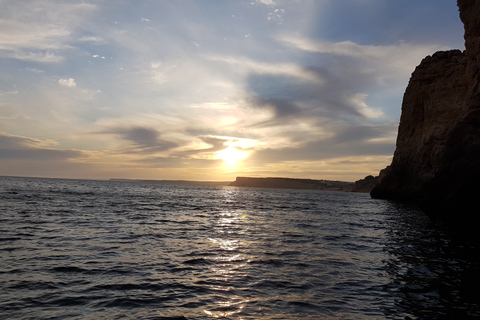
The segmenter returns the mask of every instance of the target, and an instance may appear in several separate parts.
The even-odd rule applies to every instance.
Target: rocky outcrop
[[[373,188],[376,184],[378,180],[378,177],[375,177],[371,175],[367,176],[363,179],[361,179],[355,182],[351,192],[368,193],[370,193]]]
[[[426,57],[414,71],[404,95],[396,149],[392,163],[389,167],[381,171],[378,182],[371,192],[372,197],[416,202],[436,223],[480,239],[480,233],[476,230],[480,225],[476,218],[480,213],[476,198],[479,191],[480,165],[480,1],[466,0],[459,0],[460,17],[465,27],[465,53],[458,50],[438,52],[431,56]]]
[[[423,197],[425,185],[434,178],[444,159],[448,138],[452,130],[460,121],[465,114],[467,108],[465,98],[468,90],[467,86],[466,63],[465,55],[458,50],[443,52],[438,52],[431,56],[426,57],[414,71],[405,92],[402,107],[402,111],[394,156],[391,166],[381,171],[378,185],[372,191],[371,196],[391,199],[415,201]]]

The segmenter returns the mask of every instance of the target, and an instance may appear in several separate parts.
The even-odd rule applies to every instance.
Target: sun
[[[242,151],[232,146],[230,146],[225,149],[217,152],[216,156],[214,157],[217,159],[221,159],[226,162],[230,163],[234,163],[238,161],[246,158],[249,154],[248,152]]]

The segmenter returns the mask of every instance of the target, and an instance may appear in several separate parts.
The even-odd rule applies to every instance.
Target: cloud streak
[[[2,7],[2,13],[0,13],[0,57],[45,63],[58,63],[64,61],[64,53],[69,50],[69,43],[72,39],[72,34],[76,27],[80,26],[86,14],[92,13],[96,9],[96,5],[90,4],[58,3],[50,1],[37,1],[33,3],[26,3],[26,7],[17,10],[19,5],[7,0]]]
[[[22,160],[28,159],[44,161],[47,160],[64,160],[82,157],[81,151],[71,150],[59,150],[47,147],[56,144],[52,141],[48,141],[19,136],[16,136],[0,132],[0,159],[15,160],[13,159]]]
[[[421,45],[400,41],[394,44],[386,45],[363,45],[350,41],[332,42],[308,39],[299,37],[284,36],[277,39],[300,50],[315,53],[354,58],[359,60],[363,65],[364,72],[372,73],[376,76],[380,75],[382,79],[388,77],[389,74],[396,76],[403,76],[412,72],[411,67],[418,64],[424,57],[436,51],[449,49],[449,47],[443,45],[433,44],[427,44]]]
[[[123,152],[146,154],[154,154],[172,149],[178,146],[177,143],[163,139],[161,139],[161,134],[157,130],[143,127],[131,127],[127,128],[120,127],[114,128],[99,133],[106,134],[113,134],[130,143],[129,148],[125,148]]]

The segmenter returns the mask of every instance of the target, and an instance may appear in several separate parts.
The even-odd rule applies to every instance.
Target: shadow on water
[[[396,213],[389,216],[388,221],[387,242],[385,248],[388,258],[384,261],[386,271],[392,281],[383,287],[394,300],[394,305],[385,307],[384,311],[387,317],[397,318],[399,312],[410,315],[404,318],[408,319],[413,316],[417,319],[480,319],[480,248],[454,240],[440,230],[434,228],[429,219],[420,211],[408,205],[390,202],[391,211]]]

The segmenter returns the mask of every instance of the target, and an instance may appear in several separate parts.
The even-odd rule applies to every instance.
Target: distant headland
[[[204,186],[230,186],[241,187],[264,188],[295,189],[321,190],[334,191],[354,192],[369,193],[377,181],[377,177],[367,176],[366,178],[353,182],[325,180],[305,179],[294,178],[274,177],[259,178],[261,177],[237,177],[235,181],[202,181],[180,180],[153,180],[131,179],[112,178],[108,181],[144,183],[151,184],[195,185]]]
[[[354,183],[350,182],[338,181],[303,179],[290,178],[272,177],[261,178],[251,177],[237,177],[235,181],[230,184],[230,186],[265,188],[275,188],[298,189],[324,190],[341,191],[352,191]]]
[[[352,192],[369,193],[377,182],[377,177],[368,176],[363,179],[353,182],[307,179],[288,178],[276,177],[258,178],[250,177],[237,177],[235,181],[230,184],[230,186],[246,187],[267,188],[303,189]]]

